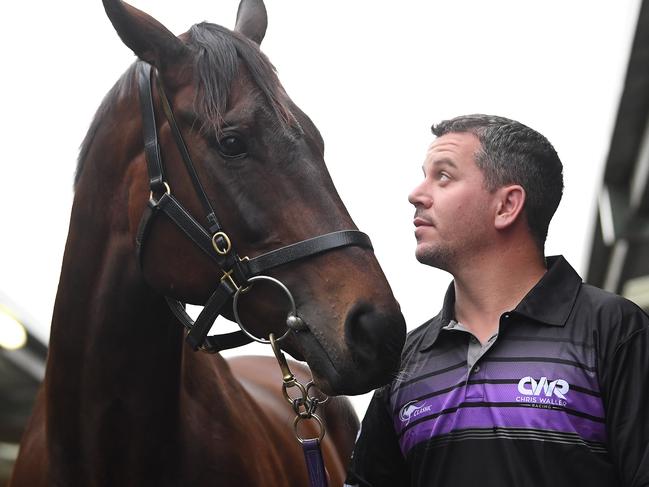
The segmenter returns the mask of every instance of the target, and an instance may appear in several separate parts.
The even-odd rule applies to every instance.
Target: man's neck
[[[461,271],[453,273],[455,290],[455,319],[469,329],[483,344],[499,330],[500,315],[515,308],[524,297],[538,282],[546,271],[543,257],[536,252],[510,248],[493,255],[476,257],[463,265]]]

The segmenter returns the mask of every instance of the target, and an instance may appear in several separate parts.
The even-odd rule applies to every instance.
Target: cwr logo
[[[569,390],[569,386],[568,382],[562,379],[559,379],[549,382],[546,377],[541,377],[537,382],[533,377],[528,376],[522,378],[518,383],[518,391],[522,394],[528,396],[540,396],[542,392],[546,397],[550,397],[554,394],[558,398],[565,400],[565,396]]]

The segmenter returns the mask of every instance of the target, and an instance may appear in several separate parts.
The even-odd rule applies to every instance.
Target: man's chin
[[[416,249],[415,254],[416,259],[422,264],[438,268],[442,270],[447,270],[449,266],[450,258],[452,254],[448,249],[419,244]]]

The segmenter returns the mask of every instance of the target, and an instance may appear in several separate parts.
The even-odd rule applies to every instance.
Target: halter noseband
[[[337,248],[356,246],[373,249],[369,238],[365,233],[355,230],[343,230],[319,236],[277,249],[250,259],[241,257],[234,251],[232,243],[220,224],[200,181],[162,85],[162,81],[158,76],[158,88],[162,107],[195,190],[207,215],[205,220],[208,226],[203,226],[190,214],[174,196],[165,178],[163,162],[158,141],[151,85],[152,66],[140,61],[137,66],[139,94],[143,123],[144,146],[151,191],[149,201],[141,220],[136,239],[136,249],[138,261],[141,267],[144,246],[153,216],[162,211],[207,255],[219,266],[223,273],[218,285],[195,321],[186,313],[184,304],[174,299],[166,297],[171,310],[187,330],[187,341],[194,350],[200,349],[213,353],[250,343],[252,339],[247,332],[239,331],[220,335],[208,336],[208,332],[224,306],[232,297],[238,294],[251,278],[276,267]]]

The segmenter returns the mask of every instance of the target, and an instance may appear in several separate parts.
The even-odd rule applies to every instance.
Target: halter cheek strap
[[[147,240],[151,223],[156,215],[162,212],[196,245],[219,266],[223,273],[219,283],[195,321],[186,313],[184,304],[172,298],[165,298],[172,312],[188,331],[187,340],[192,348],[215,353],[219,351],[240,346],[253,341],[241,331],[220,335],[208,336],[209,331],[225,305],[251,278],[274,268],[331,250],[351,246],[373,249],[369,237],[364,233],[357,230],[344,230],[330,233],[292,244],[249,259],[240,257],[233,248],[232,242],[221,226],[202,186],[179,128],[159,77],[158,88],[163,109],[196,192],[206,213],[205,226],[195,219],[174,196],[164,174],[164,165],[158,140],[151,84],[152,66],[140,61],[137,67],[139,93],[143,122],[144,148],[150,185],[150,198],[140,223],[136,238],[137,259],[141,268],[144,248]]]

